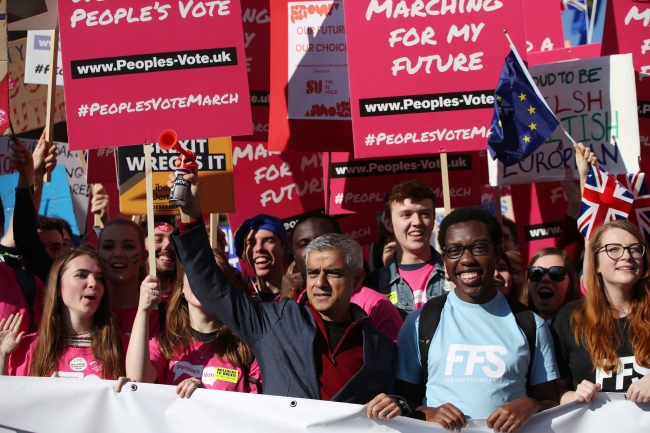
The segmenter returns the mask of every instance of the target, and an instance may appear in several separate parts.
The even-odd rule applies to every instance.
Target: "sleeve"
[[[247,387],[249,393],[254,394],[262,394],[262,380],[260,372],[259,365],[255,359],[251,365],[247,379],[248,382]]]
[[[13,226],[15,243],[23,258],[25,264],[25,268],[31,271],[43,281],[47,281],[48,274],[53,262],[50,256],[42,245],[37,229],[37,215],[32,201],[25,189],[17,187],[16,192]]]
[[[422,385],[421,368],[421,363],[419,349],[417,330],[419,322],[419,317],[421,310],[417,311],[408,315],[399,333],[397,342],[398,346],[398,358],[395,378],[413,384]]]
[[[535,350],[530,380],[530,386],[532,386],[558,379],[559,375],[555,357],[553,341],[550,331],[546,323],[539,316],[535,315],[537,326]]]
[[[372,307],[368,314],[371,318],[372,325],[387,335],[392,341],[397,342],[398,335],[403,323],[402,317],[395,306],[385,297],[382,295]]]
[[[570,320],[573,309],[566,306],[560,309],[553,321],[551,330],[554,341],[556,358],[559,371],[559,377],[563,379],[569,379],[570,383],[572,383],[572,374],[569,365],[569,347],[567,343],[567,338],[574,338],[570,328]]]
[[[150,361],[157,373],[157,379],[156,383],[161,384],[165,384],[165,369],[168,363],[168,361],[162,352],[159,347],[157,338],[153,338],[149,341]]]
[[[184,267],[191,287],[194,294],[208,313],[230,328],[237,337],[246,344],[252,347],[259,339],[266,335],[279,318],[288,300],[284,300],[278,303],[262,303],[256,302],[247,294],[235,287],[216,263],[204,224],[199,224],[180,236],[178,228],[172,233],[172,237],[177,256]]]

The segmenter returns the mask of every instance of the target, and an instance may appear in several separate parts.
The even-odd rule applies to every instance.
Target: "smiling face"
[[[498,290],[505,295],[509,295],[512,287],[513,278],[506,262],[502,257],[497,264],[497,268],[495,272],[494,280],[494,284],[497,289]]]
[[[479,304],[487,302],[495,296],[497,291],[494,285],[494,277],[498,259],[501,254],[501,248],[492,244],[488,244],[486,254],[474,257],[467,248],[459,259],[450,259],[446,254],[442,255],[448,277],[456,286],[455,292],[458,297],[465,302]],[[459,223],[449,226],[446,233],[446,245],[455,244],[466,245],[474,243],[491,241],[487,228],[484,223],[477,221],[468,221],[470,222]]]
[[[540,316],[545,319],[554,316],[564,304],[565,302],[570,282],[570,278],[568,275],[562,282],[556,282],[552,280],[547,271],[539,282],[528,281],[528,289],[532,300]],[[554,266],[566,266],[562,257],[557,255],[547,255],[540,258],[530,265],[537,266],[548,269]]]
[[[283,264],[284,248],[280,239],[273,232],[266,230],[252,230],[247,236],[245,242],[245,252],[248,262],[253,266],[256,276],[261,278],[270,277],[275,274],[283,274]]]
[[[71,260],[61,275],[59,293],[65,308],[69,311],[71,317],[75,317],[81,320],[91,319],[99,307],[102,298],[105,292],[105,287],[104,276],[98,263],[90,256],[83,254]]]
[[[156,260],[156,267],[157,275],[162,278],[169,278],[174,279],[176,276],[176,256],[175,251],[171,242],[171,236],[172,230],[169,224],[157,226],[154,230],[154,236]]]
[[[345,254],[341,251],[325,250],[327,251],[313,251],[307,256],[306,271],[307,296],[313,307],[320,313],[324,320],[342,322],[350,319],[350,299],[354,290],[361,285],[364,275],[363,268],[353,272],[347,264]]]
[[[390,220],[384,216],[381,218],[388,231],[394,234],[398,244],[402,251],[414,256],[428,255],[430,251],[429,241],[435,224],[435,216],[432,199],[414,200],[406,198],[403,203],[391,203],[391,216]]]
[[[122,225],[112,225],[105,228],[101,235],[101,242],[98,248],[98,255],[106,269],[108,280],[117,283],[124,281],[137,280],[140,267],[144,265],[147,257],[143,247],[140,242],[136,228]]]
[[[597,254],[597,271],[602,277],[606,289],[620,288],[626,290],[630,290],[642,276],[644,271],[643,266],[643,257],[634,260],[626,249],[622,257],[617,260],[610,258],[603,247]],[[601,246],[614,243],[627,247],[632,244],[641,242],[634,236],[625,230],[617,228],[611,228],[603,234],[601,241]]]

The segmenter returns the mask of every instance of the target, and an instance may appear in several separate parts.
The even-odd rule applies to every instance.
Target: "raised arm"
[[[180,208],[181,227],[175,230],[172,237],[177,256],[185,269],[187,277],[193,292],[205,310],[231,329],[239,339],[250,346],[263,337],[278,319],[283,309],[291,301],[286,300],[276,303],[262,304],[255,301],[247,294],[235,287],[217,264],[210,246],[206,228],[202,220],[199,201],[200,189],[196,167],[193,172],[183,177],[191,186],[186,205]],[[172,187],[173,173],[167,186]]]
[[[598,162],[596,155],[592,152],[590,148],[586,147],[581,143],[579,143],[574,146],[576,157],[576,163],[580,176],[580,191],[582,195],[588,174],[591,166],[597,166]],[[583,264],[583,270],[586,271],[590,268],[588,266],[592,253],[590,243],[589,241],[585,240],[585,250]],[[585,277],[584,272],[583,274],[583,280]]]
[[[157,278],[152,276],[147,276],[141,285],[139,303],[130,338],[128,350],[126,356],[126,376],[132,380],[138,382],[155,383],[157,376],[157,371],[151,363],[148,337],[149,333],[149,314],[154,305],[160,303],[160,288]]]

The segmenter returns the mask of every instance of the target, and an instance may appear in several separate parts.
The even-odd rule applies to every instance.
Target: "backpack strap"
[[[166,302],[162,302],[158,304],[159,322],[160,332],[164,331],[166,327],[166,320],[167,304]]]
[[[16,274],[17,281],[19,285],[27,303],[30,318],[29,327],[29,333],[37,332],[37,328],[34,317],[34,305],[36,294],[36,286],[34,274],[21,268],[13,268]]]
[[[421,369],[422,383],[426,386],[428,375],[428,354],[431,341],[440,322],[441,314],[447,299],[447,292],[446,294],[429,299],[422,308],[419,319],[418,334],[418,339],[421,363]]]
[[[517,324],[524,333],[528,343],[530,354],[530,360],[526,377],[527,379],[527,386],[529,386],[535,352],[537,327],[533,311],[531,310],[525,305],[513,298],[507,296],[505,297],[514,316]]]
[[[263,394],[263,392],[262,383],[257,379],[253,377],[247,375],[246,380],[248,382],[252,385],[256,387],[258,395],[259,394]]]

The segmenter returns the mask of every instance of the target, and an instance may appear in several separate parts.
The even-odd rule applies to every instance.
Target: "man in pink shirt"
[[[304,299],[305,282],[303,277],[305,273],[304,251],[311,241],[324,234],[341,234],[341,230],[336,220],[327,214],[317,213],[309,213],[300,218],[295,225],[288,243],[289,252],[293,255],[294,262],[290,268],[288,274],[283,277],[281,295],[299,301]],[[394,341],[396,341],[402,322],[399,312],[386,297],[367,287],[361,286],[352,293],[351,302],[361,307],[371,319],[371,324],[383,332]]]

